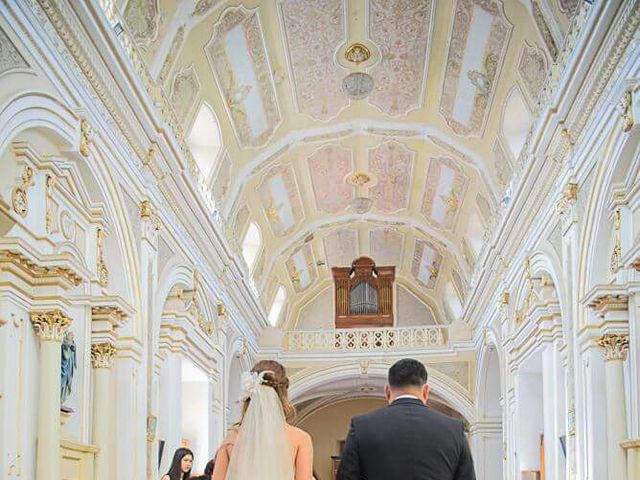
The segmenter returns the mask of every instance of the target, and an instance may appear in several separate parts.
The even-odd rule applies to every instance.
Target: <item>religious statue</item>
[[[72,383],[74,373],[77,367],[76,358],[76,346],[73,332],[67,331],[64,337],[61,350],[61,389],[60,394],[61,410],[66,411],[72,411],[68,408],[63,405],[68,399],[71,393]]]

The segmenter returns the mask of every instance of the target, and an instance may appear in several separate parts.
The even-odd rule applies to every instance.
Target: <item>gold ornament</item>
[[[153,209],[150,201],[149,200],[145,200],[141,202],[140,211],[140,218],[144,219],[147,218],[151,218],[153,215]]]
[[[100,343],[91,345],[91,361],[93,369],[105,368],[107,369],[112,367],[113,360],[117,353],[115,346],[107,342],[103,342],[105,343]]]
[[[82,156],[87,157],[90,155],[90,151],[89,147],[91,143],[92,135],[92,130],[88,120],[82,118],[80,125],[81,130],[80,133],[80,143],[79,150]]]
[[[33,176],[33,172],[32,167],[26,166],[22,174],[20,184],[13,189],[12,194],[12,204],[14,211],[23,217],[27,216],[29,208],[27,194],[30,187],[34,185]]]
[[[567,201],[576,201],[577,199],[578,189],[578,185],[577,183],[573,183],[569,182],[566,186],[563,192],[563,198]]]
[[[31,313],[31,320],[37,335],[43,341],[49,341],[62,342],[65,334],[72,321],[73,320],[60,310],[50,310],[52,311],[34,312]]]
[[[603,355],[606,361],[619,360],[624,361],[628,350],[629,336],[622,334],[606,334],[599,339],[597,343],[603,350]]]
[[[52,219],[54,211],[54,205],[52,201],[53,191],[56,184],[56,178],[50,175],[46,175],[46,203],[45,224],[46,232],[51,234],[52,226]]]
[[[349,182],[353,185],[361,187],[367,184],[371,181],[371,177],[367,174],[363,172],[356,172],[349,177]]]
[[[104,258],[104,242],[105,234],[102,228],[97,228],[97,269],[98,279],[101,286],[107,287],[109,282],[109,271],[106,265]]]
[[[619,270],[621,266],[622,252],[620,232],[621,228],[621,212],[619,207],[617,207],[614,213],[614,245],[610,261],[610,269],[611,273],[615,273]]]
[[[345,52],[345,56],[346,60],[357,65],[358,65],[367,61],[370,59],[371,55],[369,48],[363,44],[358,42],[351,45],[347,48]]]
[[[618,105],[618,108],[620,112],[622,121],[623,132],[629,132],[634,125],[634,121],[632,113],[632,95],[630,91],[626,91],[623,96]]]

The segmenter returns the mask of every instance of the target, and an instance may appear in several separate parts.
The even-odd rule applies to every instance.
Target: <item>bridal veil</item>
[[[265,372],[258,373],[243,373],[242,382],[243,393],[240,401],[250,400],[239,430],[238,438],[234,447],[226,480],[294,480],[295,472],[292,450],[286,429],[286,420],[280,400],[274,388],[263,384]]]

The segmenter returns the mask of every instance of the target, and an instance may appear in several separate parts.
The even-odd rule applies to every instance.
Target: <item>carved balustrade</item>
[[[407,350],[443,346],[447,344],[448,338],[448,326],[425,326],[418,327],[376,328],[361,329],[357,328],[308,331],[291,331],[286,333],[284,339],[284,351],[299,352],[326,351],[356,352],[396,350]]]

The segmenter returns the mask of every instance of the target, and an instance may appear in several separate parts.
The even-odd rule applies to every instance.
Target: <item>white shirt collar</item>
[[[394,402],[400,399],[413,399],[420,400],[417,396],[409,394],[404,394],[406,395],[401,395],[395,398],[394,401]]]

